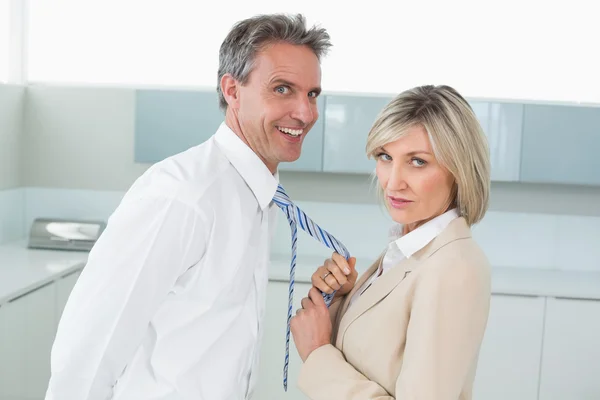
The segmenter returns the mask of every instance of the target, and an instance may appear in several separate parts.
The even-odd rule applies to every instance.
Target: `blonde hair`
[[[445,85],[438,86],[428,85],[414,88],[401,93],[388,104],[379,114],[368,135],[366,149],[367,156],[372,159],[379,148],[397,140],[411,127],[422,126],[428,134],[436,159],[453,175],[455,182],[453,203],[470,226],[480,221],[484,216],[488,208],[491,179],[489,151],[487,139],[470,105],[455,89]],[[378,192],[384,191],[379,187]]]

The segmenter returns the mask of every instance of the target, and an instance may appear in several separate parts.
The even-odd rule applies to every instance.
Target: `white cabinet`
[[[259,380],[252,400],[308,400],[297,387],[297,378],[302,362],[295,347],[292,336],[290,334],[290,360],[288,368],[288,389],[287,394],[283,388],[283,370],[285,354],[285,342],[289,282],[270,281],[268,285],[265,324],[261,349],[261,359],[259,369]],[[307,296],[308,292],[312,285],[305,283],[295,283],[293,314],[299,308],[301,299]]]
[[[15,298],[0,307],[0,399],[39,400],[44,398],[50,376],[50,355],[56,332],[58,322],[69,295],[81,271],[76,271],[54,282],[50,282]]]
[[[75,285],[76,282],[82,270],[78,270],[59,279],[56,283],[56,323],[57,327],[70,294]]]
[[[537,400],[544,317],[545,297],[535,297],[493,295],[491,301],[490,313],[486,331],[482,345],[474,387],[473,399],[492,400]],[[575,398],[566,396],[561,399]]]
[[[12,328],[17,322],[14,314],[7,304],[0,306],[0,400],[17,394],[18,389],[14,387],[14,377],[17,370],[21,371],[21,361],[15,350],[15,341],[18,336],[14,333]]]
[[[600,399],[600,301],[589,300],[561,299],[549,298],[547,304],[539,400],[562,400],[566,399],[589,400],[595,400]]]
[[[56,330],[55,289],[55,284],[50,284],[35,291],[20,299],[21,303],[20,310],[25,312],[25,331],[24,336],[25,352],[25,397],[33,399],[44,398],[50,376],[50,354]]]
[[[1,332],[2,338],[0,346],[0,398],[5,399],[16,398],[20,399],[35,400],[44,398],[50,374],[50,354],[55,332],[56,323],[55,302],[55,286],[52,282],[14,299],[0,309],[2,316]]]

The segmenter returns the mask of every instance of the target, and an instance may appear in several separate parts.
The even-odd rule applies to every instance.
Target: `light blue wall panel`
[[[497,181],[513,181],[600,185],[600,160],[597,156],[600,149],[600,108],[473,101],[472,106],[488,138],[492,164],[492,180]],[[225,117],[218,107],[217,93],[208,91],[138,90],[136,96],[135,125],[135,162],[154,163],[203,142],[213,135]],[[366,159],[364,151],[368,132],[380,111],[389,103],[392,97],[331,95],[319,98],[319,119],[305,139],[301,157],[295,162],[281,164],[280,170],[352,173],[372,173],[376,162]]]
[[[320,96],[317,101],[318,103],[319,117],[313,127],[306,136],[302,145],[302,152],[300,158],[294,162],[290,163],[281,163],[279,169],[282,170],[305,171],[321,172],[323,165],[323,149],[324,127],[326,96]]]
[[[365,148],[367,137],[372,125],[380,112],[392,99],[392,97],[341,96],[327,96],[325,116],[324,157],[324,171],[329,172],[372,173],[375,167],[375,161],[367,159],[365,152]]]
[[[521,172],[521,180],[525,182],[539,182],[596,185],[600,185],[600,108],[525,104],[524,115]]]
[[[213,135],[218,127],[224,120],[224,114],[218,107],[218,97],[216,92],[199,91],[139,90],[136,94],[135,133],[135,161],[143,163],[153,163],[202,143]],[[322,171],[324,98],[320,98],[319,103],[319,118],[305,139],[301,156],[295,163],[284,163],[280,166],[281,170]]]
[[[520,174],[520,166],[522,131],[523,113],[523,104],[517,103],[507,103],[476,101],[469,101],[481,125],[483,130],[487,137],[490,151],[491,165],[491,177],[493,181],[518,181]]]
[[[219,110],[217,92],[156,90],[139,90],[136,94],[135,121],[135,161],[142,163],[153,163],[188,149],[205,141],[213,135],[220,124],[224,119],[224,114]]]

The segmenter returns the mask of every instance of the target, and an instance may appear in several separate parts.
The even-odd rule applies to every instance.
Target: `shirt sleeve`
[[[203,212],[197,208],[173,199],[155,196],[123,202],[110,218],[106,228],[90,253],[87,263],[69,298],[59,325],[51,356],[51,377],[45,400],[77,399],[82,400],[102,400],[111,398],[113,387],[142,341],[150,321],[177,281],[178,277],[201,259],[205,251],[210,230]]]

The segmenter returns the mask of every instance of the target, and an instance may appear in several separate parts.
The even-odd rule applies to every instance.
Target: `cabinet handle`
[[[560,296],[552,296],[556,299],[565,300],[572,300],[591,301],[600,301],[600,296],[597,298],[592,298],[578,297]]]
[[[530,294],[519,294],[509,293],[495,292],[497,293],[492,292],[492,297],[495,296],[514,297],[519,297],[534,298],[547,297],[545,296]]]
[[[8,303],[11,303],[23,297],[33,293],[46,287],[54,283],[54,281],[50,281],[42,285],[32,289],[24,293],[23,293],[16,297],[9,300]]]

